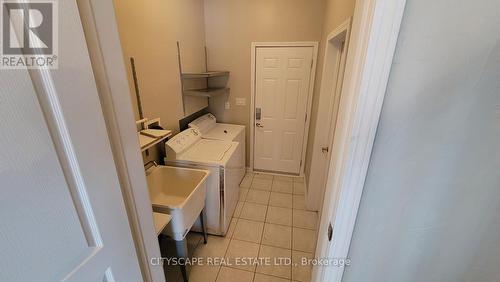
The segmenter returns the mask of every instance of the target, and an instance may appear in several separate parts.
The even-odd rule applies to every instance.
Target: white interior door
[[[320,210],[324,195],[330,163],[334,135],[341,95],[342,85],[344,75],[346,55],[345,48],[346,44],[345,35],[341,34],[339,41],[327,42],[321,89],[316,126],[311,165],[308,181],[308,187],[306,204],[309,210]]]
[[[320,182],[321,187],[325,187],[327,181],[326,177],[329,170],[333,140],[336,124],[341,91],[344,74],[345,65],[344,46],[345,42],[343,41],[338,47],[338,52],[337,62],[335,65],[335,76],[327,112],[325,113],[328,118],[326,120],[317,122],[318,127],[317,129],[319,134],[324,129],[324,139],[320,141],[318,148],[314,148],[320,153],[318,174],[310,179]]]
[[[300,174],[305,129],[309,86],[313,62],[313,47],[258,47],[256,51],[255,74],[255,111],[254,150],[254,170],[281,172],[296,174]]]
[[[104,122],[99,100],[76,4],[72,1],[57,1],[59,8],[59,70],[1,70],[0,121],[0,184],[0,281],[138,281],[142,280]]]

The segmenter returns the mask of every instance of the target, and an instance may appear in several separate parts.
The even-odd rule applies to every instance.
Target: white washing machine
[[[205,208],[207,232],[211,234],[224,236],[228,230],[230,222],[238,200],[240,177],[245,171],[245,161],[239,153],[241,144],[237,142],[207,139],[202,139],[199,131],[193,128],[189,128],[172,137],[166,144],[166,165],[194,168],[201,168],[211,171],[207,181],[207,195]],[[198,221],[194,226],[194,230],[200,231],[202,229]]]
[[[216,123],[216,117],[210,113],[208,113],[194,120],[188,124],[189,127],[197,129],[201,134],[203,139],[223,140],[239,142],[242,145],[240,146],[241,150],[237,153],[241,154],[241,155],[244,160],[246,156],[245,153],[246,148],[245,137],[245,125],[239,125],[223,123]],[[244,178],[244,172],[242,173],[240,181]]]

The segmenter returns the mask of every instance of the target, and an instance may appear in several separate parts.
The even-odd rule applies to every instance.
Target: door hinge
[[[306,112],[305,118],[305,122],[307,122],[307,117],[308,117]]]
[[[314,61],[315,60],[311,59],[311,63],[310,67],[312,70],[314,62]]]
[[[302,167],[302,159],[300,162],[300,167]]]
[[[331,223],[330,222],[328,228],[327,233],[328,241],[331,241],[332,239],[333,232],[333,228]]]

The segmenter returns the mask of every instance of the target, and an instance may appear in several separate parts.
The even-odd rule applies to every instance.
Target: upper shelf
[[[230,89],[229,88],[221,87],[216,87],[214,88],[194,89],[188,90],[184,90],[183,93],[184,95],[202,97],[211,97],[223,94],[228,93]]]
[[[229,76],[230,71],[207,71],[209,72],[195,73],[182,73],[181,77],[184,79],[188,79],[207,78],[218,77]]]

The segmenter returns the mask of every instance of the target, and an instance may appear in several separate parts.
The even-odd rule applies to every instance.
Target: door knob
[[[256,126],[260,128],[261,128],[265,127],[259,123],[256,123]]]
[[[329,149],[329,147],[322,147],[321,149],[322,153],[328,153]]]

